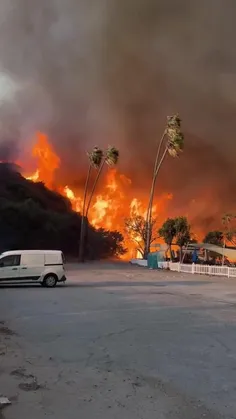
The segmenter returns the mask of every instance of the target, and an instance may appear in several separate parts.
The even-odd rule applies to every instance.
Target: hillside
[[[71,211],[71,206],[70,201],[63,197],[59,194],[46,188],[42,182],[35,183],[24,178],[17,170],[17,166],[9,165],[11,164],[1,163],[0,166],[0,198],[4,198],[13,202],[17,203],[25,201],[28,199],[32,199],[36,203],[42,208],[58,212],[64,212]]]
[[[43,183],[35,183],[24,178],[21,174],[17,172],[17,168],[9,164],[1,163],[0,166],[0,251],[12,249],[31,249],[36,248],[43,249],[61,249],[66,255],[77,256],[78,252],[81,220],[81,216],[72,210],[70,202],[66,198],[55,192],[47,189]],[[109,257],[121,254],[124,252],[122,245],[123,238],[119,232],[106,232],[103,230],[95,230],[90,224],[88,235],[88,245],[86,251],[87,258],[92,259]]]

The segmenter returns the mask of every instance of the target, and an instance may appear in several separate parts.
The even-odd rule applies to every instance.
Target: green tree
[[[168,246],[170,254],[172,260],[172,245],[174,244],[179,246],[180,250],[180,260],[182,260],[182,248],[188,244],[191,240],[191,230],[190,226],[186,217],[181,216],[174,218],[169,218],[163,223],[162,227],[158,230],[159,235],[165,242]]]
[[[224,243],[224,235],[222,231],[216,230],[214,231],[212,231],[208,232],[203,240],[203,243],[207,243],[215,245],[222,247],[223,247]]]
[[[182,248],[185,246],[190,242],[191,238],[191,230],[190,226],[186,217],[182,216],[181,216],[174,219],[175,225],[176,234],[175,235],[175,243],[179,246],[180,250],[180,261],[182,261]]]
[[[162,136],[159,142],[155,160],[152,181],[147,212],[146,225],[147,230],[146,237],[144,256],[146,259],[150,249],[150,243],[152,223],[152,213],[153,203],[156,181],[162,165],[167,154],[174,158],[178,157],[183,150],[184,144],[184,136],[181,130],[181,120],[178,114],[171,116],[167,117],[167,123]]]
[[[159,236],[161,237],[168,246],[168,249],[170,253],[170,257],[172,261],[172,247],[173,241],[176,235],[176,230],[175,219],[168,218],[163,224],[161,228],[158,231]]]
[[[118,257],[124,255],[127,251],[127,249],[123,246],[123,242],[124,240],[123,236],[120,232],[116,231],[108,231],[104,229],[100,229],[95,231],[100,234],[99,235],[98,237],[104,237],[102,238],[106,240],[100,240],[100,244],[99,245],[100,249],[100,253],[102,256],[102,258]],[[91,248],[94,248],[94,244],[92,244]],[[91,243],[93,243],[92,240]]]

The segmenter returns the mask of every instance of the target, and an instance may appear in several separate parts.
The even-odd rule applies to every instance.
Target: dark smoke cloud
[[[135,175],[137,185],[150,177],[156,140],[160,135],[165,122],[166,115],[179,110],[186,132],[187,151],[178,162],[170,163],[162,171],[170,175],[165,182],[173,192],[181,190],[182,202],[186,203],[196,191],[196,177],[199,185],[216,188],[215,203],[221,202],[221,211],[227,205],[235,205],[232,195],[236,185],[236,171],[234,162],[236,150],[235,131],[236,91],[236,50],[234,46],[236,6],[235,0],[206,0],[202,2],[195,0],[73,0],[0,0],[0,76],[0,129],[0,141],[4,143],[13,139],[18,140],[20,149],[28,150],[35,130],[44,130],[49,134],[61,156],[66,170],[69,166],[75,174],[85,165],[84,150],[96,144],[106,145],[112,142],[120,147],[122,155],[121,162],[122,170]],[[8,82],[8,91],[3,90]],[[197,189],[201,195],[201,187]]]

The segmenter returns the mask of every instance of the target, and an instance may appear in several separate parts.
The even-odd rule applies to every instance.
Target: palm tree
[[[226,241],[227,242],[231,243],[231,245],[236,246],[236,226],[235,228],[236,214],[234,213],[226,213],[222,218],[222,223],[224,227],[224,233],[223,231],[224,238],[224,242],[223,246],[225,250],[226,245]],[[222,260],[222,266],[224,263],[224,258],[225,260],[224,254]]]
[[[167,154],[174,158],[178,157],[183,150],[184,144],[184,136],[181,130],[181,120],[178,114],[167,117],[167,123],[162,136],[159,142],[156,156],[155,161],[152,182],[149,199],[146,221],[147,234],[146,235],[146,242],[144,256],[146,259],[150,249],[151,226],[152,224],[152,211],[153,203],[156,181],[161,167]],[[164,151],[160,159],[161,151],[164,144]]]
[[[93,196],[96,188],[103,169],[105,165],[106,164],[111,167],[117,164],[119,159],[119,150],[113,146],[109,146],[104,154],[96,176],[91,192],[86,211],[86,216],[87,218],[88,214]]]
[[[84,193],[82,212],[81,225],[80,235],[79,252],[79,261],[83,262],[84,252],[84,246],[85,226],[85,219],[86,221],[85,213],[85,209],[89,182],[92,169],[93,168],[98,169],[102,166],[101,165],[103,158],[103,152],[99,147],[95,146],[92,151],[87,153],[89,164],[86,180],[85,184]]]
[[[222,218],[222,222],[224,227],[224,231],[225,241],[226,241],[230,242],[234,247],[236,244],[236,227],[235,229],[236,214],[232,213],[226,213]]]
[[[94,193],[100,177],[105,164],[109,166],[113,166],[117,164],[119,159],[119,150],[112,146],[109,146],[105,152],[105,153],[96,146],[91,153],[88,153],[89,161],[90,162],[89,166],[84,195],[83,210],[81,225],[80,241],[79,254],[79,261],[83,263],[84,257],[84,249],[86,241],[87,235],[87,229],[88,225],[87,223],[88,219],[88,215]],[[93,166],[97,170],[97,174],[88,200],[87,207],[86,206],[86,201],[88,189],[88,186],[91,170]]]

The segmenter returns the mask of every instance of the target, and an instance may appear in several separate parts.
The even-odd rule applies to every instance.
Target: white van
[[[65,282],[66,280],[64,265],[64,259],[62,251],[46,250],[16,250],[14,251],[9,251],[5,252],[0,255],[0,281],[9,282],[16,282],[20,283],[37,282],[46,287],[55,287],[58,282]]]

